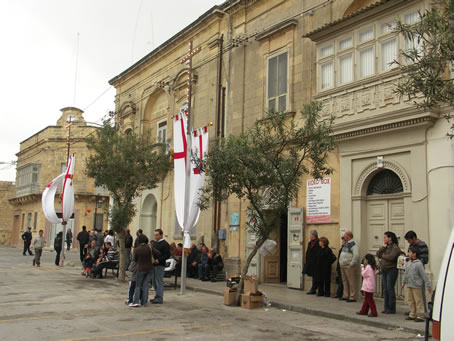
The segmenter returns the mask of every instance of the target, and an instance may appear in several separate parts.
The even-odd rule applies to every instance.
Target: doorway
[[[288,237],[287,218],[287,214],[283,214],[280,219],[279,226],[270,234],[269,239],[276,241],[276,247],[271,251],[269,255],[263,257],[263,283],[283,283],[287,282],[287,273]]]
[[[387,231],[392,231],[399,237],[403,236],[405,231],[405,213],[402,182],[398,176],[391,170],[385,169],[375,174],[368,185],[366,198],[367,222],[367,245],[369,251],[375,251],[383,245],[383,234]]]
[[[140,215],[140,227],[147,236],[152,236],[154,231],[157,227],[156,228],[157,220],[157,202],[155,197],[152,193],[146,196],[146,197],[143,203]]]

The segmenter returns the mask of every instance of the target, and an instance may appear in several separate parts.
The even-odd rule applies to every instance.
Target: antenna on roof
[[[78,31],[76,38],[76,49],[75,68],[74,82],[73,97],[73,106],[76,106],[76,96],[77,82],[78,70],[79,52],[79,40],[80,34]]]

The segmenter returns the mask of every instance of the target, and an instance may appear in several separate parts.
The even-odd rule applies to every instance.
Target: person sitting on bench
[[[102,273],[103,269],[109,266],[113,263],[118,261],[118,257],[119,257],[118,253],[112,246],[111,242],[107,242],[106,244],[106,248],[107,252],[105,253],[106,255],[101,262],[99,262],[97,266],[92,271],[92,277],[97,278],[102,278]]]
[[[219,271],[223,270],[223,262],[222,258],[218,253],[217,255],[214,248],[213,248],[209,250],[208,255],[208,273],[210,277],[211,282],[216,282],[216,278]]]

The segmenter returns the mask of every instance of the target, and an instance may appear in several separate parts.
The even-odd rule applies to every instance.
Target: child
[[[409,316],[405,319],[409,320],[413,320],[416,322],[424,322],[424,312],[423,289],[423,283],[428,289],[429,293],[432,294],[431,285],[427,275],[424,269],[423,263],[418,259],[420,251],[417,247],[410,247],[408,255],[409,259],[405,266],[405,274],[402,289],[407,284],[407,301],[410,311]]]
[[[374,301],[373,296],[376,286],[376,282],[375,277],[377,270],[375,258],[372,254],[366,254],[364,260],[364,264],[361,264],[361,272],[363,279],[362,287],[361,289],[365,294],[365,299],[362,307],[360,311],[356,313],[359,315],[367,315],[370,317],[377,317],[378,315],[376,310],[376,306]],[[370,307],[370,315],[368,313]]]
[[[87,277],[89,277],[93,266],[94,261],[90,253],[88,251],[83,262],[84,270],[82,274],[86,276]]]
[[[129,280],[128,298],[125,304],[129,305],[129,304],[133,303],[133,300],[136,287],[136,273],[137,263],[133,260],[131,260],[128,270],[129,271],[132,273],[131,278],[130,282]]]

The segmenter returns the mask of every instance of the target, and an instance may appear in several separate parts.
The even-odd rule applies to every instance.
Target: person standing
[[[364,258],[364,264],[361,264],[361,272],[363,279],[362,286],[361,290],[365,293],[365,299],[361,310],[356,314],[361,315],[367,315],[370,317],[376,317],[378,316],[375,303],[373,296],[376,287],[376,283],[375,276],[377,271],[375,257],[370,254],[366,254]],[[368,313],[370,307],[370,315]]]
[[[341,246],[338,253],[338,259],[336,267],[336,279],[337,287],[336,294],[334,297],[334,298],[341,299],[343,298],[343,287],[342,278],[339,260],[341,252],[343,247],[346,243],[345,239],[342,235],[341,240]]]
[[[331,287],[330,279],[331,281],[331,268],[336,259],[336,257],[329,246],[329,240],[325,237],[321,237],[319,240],[320,249],[316,264],[315,276],[317,283],[318,291],[317,296],[331,297],[330,291]]]
[[[142,233],[138,238],[138,244],[134,251],[134,261],[136,264],[136,284],[134,296],[133,301],[128,307],[138,307],[147,305],[148,299],[149,283],[152,275],[152,271],[153,267],[151,259],[152,255],[151,250],[148,244],[148,238]]]
[[[341,273],[344,290],[343,292],[343,296],[341,300],[345,300],[347,302],[356,302],[357,294],[357,271],[359,259],[359,246],[353,239],[353,232],[349,230],[344,233],[344,238],[346,242],[342,249],[339,259],[341,269]]]
[[[87,245],[89,241],[89,234],[86,230],[86,225],[82,226],[82,231],[79,232],[77,236],[77,240],[79,241],[80,254],[80,258],[81,264],[84,260],[84,256],[83,256],[85,245]]]
[[[384,299],[384,309],[381,313],[388,314],[396,314],[396,304],[395,285],[398,275],[397,260],[401,252],[401,250],[398,245],[398,241],[396,235],[392,232],[388,231],[384,233],[384,245],[377,251],[376,255],[380,260],[380,266],[382,274],[382,283]]]
[[[306,262],[303,268],[303,273],[311,277],[312,277],[312,285],[311,289],[307,292],[307,296],[308,295],[316,294],[317,286],[317,280],[315,275],[316,267],[317,260],[320,252],[320,248],[318,236],[318,232],[315,230],[310,231],[310,240],[307,247],[306,256]]]
[[[408,253],[410,260],[406,262],[404,280],[402,286],[402,290],[406,284],[407,286],[407,299],[410,310],[409,316],[405,319],[409,320],[413,320],[416,322],[425,322],[424,312],[425,312],[422,287],[428,288],[430,294],[432,294],[431,285],[422,263],[418,258],[419,254],[419,248],[415,247],[410,247],[409,254]]]
[[[33,246],[35,254],[35,256],[33,260],[33,266],[41,267],[40,266],[40,260],[42,253],[43,248],[45,244],[45,241],[43,237],[43,230],[39,230],[39,234],[33,241]]]
[[[125,233],[125,269],[128,269],[131,261],[131,250],[133,242],[133,239],[130,233],[130,232],[129,228]]]
[[[164,284],[163,279],[166,260],[170,258],[170,247],[167,241],[163,240],[163,231],[160,229],[156,229],[154,233],[154,237],[155,241],[152,245],[152,250],[154,258],[155,258],[153,266],[152,275],[152,284],[155,290],[155,297],[151,301],[152,304],[163,304]]]
[[[134,248],[136,248],[139,244],[139,236],[143,234],[143,230],[141,229],[139,229],[136,233],[136,238],[134,242]]]
[[[68,228],[66,235],[66,239],[67,251],[70,251],[71,246],[73,238],[73,234],[72,233],[71,228]]]
[[[23,254],[25,257],[27,250],[29,254],[29,255],[33,255],[33,254],[30,249],[31,241],[32,241],[32,237],[31,226],[30,228],[29,226],[27,231],[23,233],[21,237],[24,242],[24,247]]]
[[[427,244],[423,241],[418,239],[416,234],[413,230],[409,230],[405,235],[404,237],[409,244],[408,252],[409,250],[410,252],[410,248],[415,247],[419,249],[419,258],[418,258],[422,263],[425,266],[429,261],[429,250]]]
[[[61,230],[57,235],[54,240],[54,249],[56,252],[56,254],[55,265],[59,266],[60,264],[60,254],[62,250],[63,242],[63,233]]]

